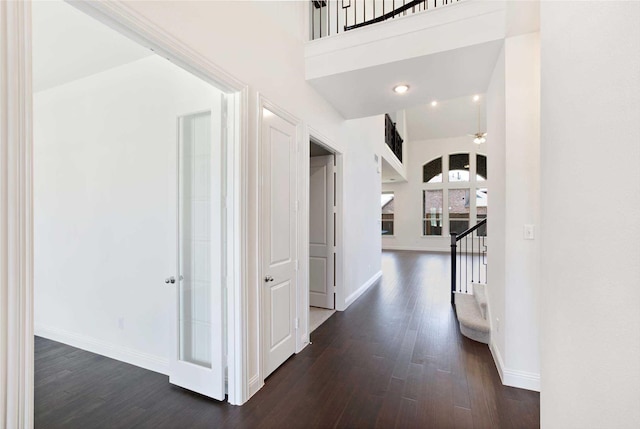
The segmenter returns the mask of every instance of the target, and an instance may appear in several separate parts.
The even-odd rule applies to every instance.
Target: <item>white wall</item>
[[[379,274],[381,269],[380,220],[381,169],[379,157],[376,164],[374,154],[378,154],[381,147],[386,145],[384,141],[384,115],[348,121],[346,127],[349,137],[359,143],[346,146],[345,159],[345,171],[349,174],[345,182],[344,219],[344,236],[346,260],[345,273],[345,289],[346,305],[352,303]]]
[[[488,225],[489,284],[488,288],[492,333],[492,352],[504,383],[513,386],[538,390],[540,381],[538,323],[539,261],[540,249],[538,236],[533,240],[524,240],[524,224],[530,224],[539,230],[540,218],[539,92],[539,44],[537,32],[506,39],[504,49],[494,71],[487,95],[488,117],[489,173],[492,183]]]
[[[480,153],[486,155],[486,144],[476,145],[471,137],[467,136],[460,137],[407,142],[405,149],[405,160],[407,171],[407,182],[399,183],[383,183],[382,191],[394,191],[394,236],[382,236],[382,249],[388,249],[450,252],[450,236],[423,236],[422,223],[422,190],[426,188],[422,178],[424,164],[439,157],[445,158],[451,153],[471,153],[470,162],[475,163],[475,153]],[[464,187],[461,182],[451,184],[452,187]],[[478,182],[478,186],[487,187],[489,182]]]
[[[258,336],[259,328],[257,291],[261,284],[257,271],[257,246],[254,240],[257,235],[257,197],[256,116],[258,91],[274,103],[292,114],[336,144],[343,153],[349,152],[349,158],[373,159],[373,150],[362,137],[367,129],[356,132],[357,123],[347,124],[334,108],[307,83],[304,77],[304,47],[299,32],[299,22],[283,18],[294,16],[305,16],[308,12],[308,2],[149,2],[127,1],[126,6],[141,19],[157,25],[249,86],[248,140],[254,149],[249,152],[249,208],[249,250],[247,295],[249,306],[247,321],[249,341],[247,377],[250,385],[249,394],[253,394],[263,383],[259,368],[260,356]],[[367,237],[351,236],[345,269],[359,273],[356,280],[373,276],[380,271],[380,259],[368,259],[371,245]],[[357,199],[364,193],[379,194],[379,187],[373,184],[369,187],[345,189],[345,202]],[[349,164],[345,154],[345,182],[359,181],[355,162]],[[278,7],[280,19],[264,9]],[[378,210],[362,214],[379,220]]]
[[[543,428],[640,428],[640,225],[640,76],[640,2],[596,2],[541,2],[542,140],[542,196],[541,367],[542,371],[541,424]]]
[[[36,333],[165,373],[170,352],[171,310],[173,287],[166,286],[163,280],[176,272],[175,219],[176,195],[176,119],[180,115],[211,109],[214,104],[220,105],[220,92],[160,57],[152,56],[35,94],[34,100],[35,206],[35,313]]]
[[[492,181],[490,204],[488,211],[487,228],[489,239],[487,248],[488,252],[488,277],[491,286],[486,288],[489,306],[489,314],[492,328],[491,335],[491,346],[494,356],[505,351],[505,330],[500,327],[500,322],[505,323],[505,273],[506,249],[504,225],[506,224],[506,132],[504,119],[506,115],[505,72],[505,53],[503,48],[495,67],[486,95],[487,115],[487,143],[490,156],[487,161],[488,175]]]
[[[506,100],[505,123],[506,142],[505,147],[505,185],[506,211],[504,228],[505,234],[505,321],[503,325],[505,332],[505,348],[503,356],[505,368],[504,379],[506,383],[539,390],[539,357],[538,312],[540,239],[537,234],[534,240],[524,240],[524,225],[534,225],[534,234],[540,223],[540,138],[539,134],[540,118],[540,92],[539,37],[537,32],[505,39],[505,86]]]

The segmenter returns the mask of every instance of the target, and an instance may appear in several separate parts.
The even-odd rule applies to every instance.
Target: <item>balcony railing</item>
[[[456,3],[461,0],[336,0],[311,0],[311,39],[313,40],[341,33],[380,22],[437,8]]]
[[[388,113],[385,117],[385,141],[387,145],[396,156],[401,163],[402,161],[402,150],[403,140],[398,131],[395,123],[391,119]]]

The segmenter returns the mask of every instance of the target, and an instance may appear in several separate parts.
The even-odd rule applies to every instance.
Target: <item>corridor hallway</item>
[[[530,428],[539,428],[539,393],[502,386],[487,346],[461,337],[449,298],[449,255],[398,251],[382,251],[383,277],[344,312],[337,312],[311,335],[312,345],[290,359],[266,380],[265,386],[242,407],[216,402],[169,384],[166,376],[36,337],[36,428],[43,428],[301,428]]]

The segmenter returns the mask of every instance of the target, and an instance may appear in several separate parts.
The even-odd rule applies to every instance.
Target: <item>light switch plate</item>
[[[529,240],[533,240],[534,238],[534,225],[532,224],[525,224],[524,227],[524,239]]]

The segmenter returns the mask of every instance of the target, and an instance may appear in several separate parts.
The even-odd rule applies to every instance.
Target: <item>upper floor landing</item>
[[[374,115],[427,103],[434,99],[449,99],[486,91],[490,76],[506,37],[538,31],[539,25],[539,1],[435,0],[420,3],[427,6],[406,8],[394,16],[392,11],[402,10],[402,4],[417,4],[404,0],[336,0],[310,2],[309,40],[305,46],[305,77],[346,119]],[[399,83],[409,84],[411,90],[399,97],[390,90]]]

